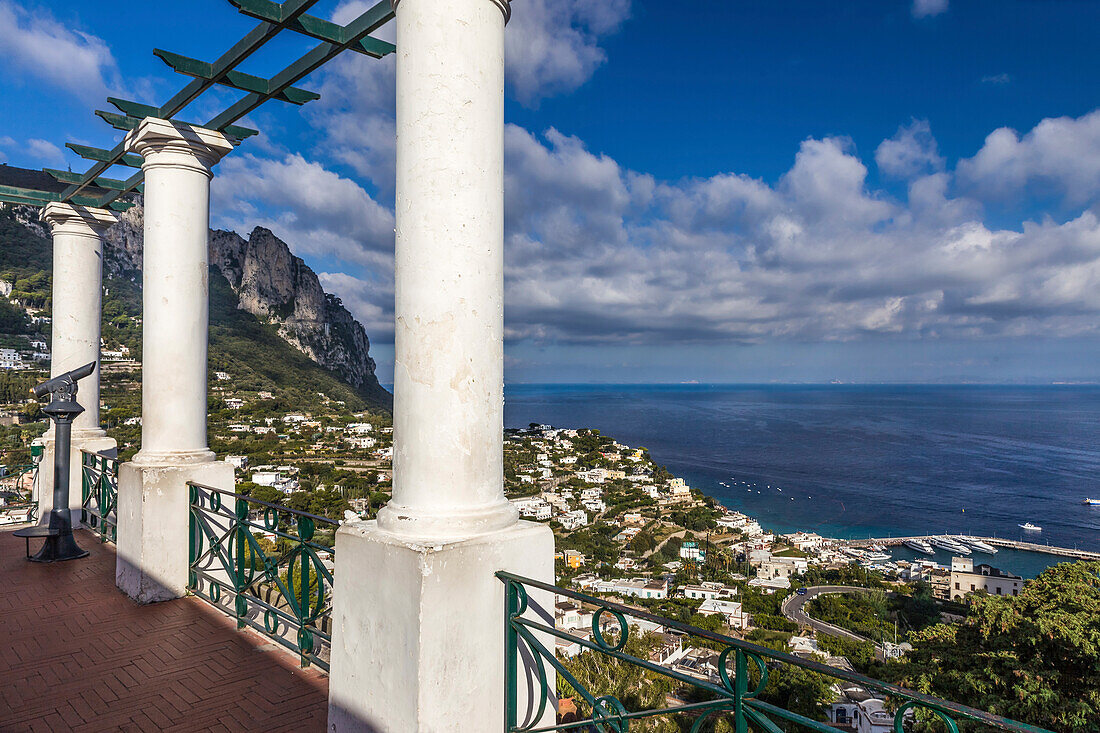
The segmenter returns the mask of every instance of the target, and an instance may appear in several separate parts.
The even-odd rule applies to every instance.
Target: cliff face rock
[[[388,403],[393,399],[379,384],[375,375],[375,362],[369,355],[369,340],[363,328],[344,307],[339,298],[324,292],[315,273],[268,229],[256,227],[246,239],[231,231],[211,231],[209,239],[209,264],[219,269],[239,299],[237,307],[276,327],[281,337],[316,363],[334,373],[361,393],[377,402]],[[105,267],[111,274],[133,278],[141,269],[143,222],[140,204],[128,210],[105,235],[110,245],[105,250]]]

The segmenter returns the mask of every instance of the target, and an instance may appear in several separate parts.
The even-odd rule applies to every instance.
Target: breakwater
[[[1049,545],[992,537],[978,537],[973,538],[997,547],[1068,557],[1081,560],[1100,560],[1100,552],[1094,552],[1072,548],[1057,547]],[[844,545],[855,548],[864,548],[873,544],[890,547],[903,545],[906,541],[915,540],[929,541],[934,535],[897,537],[858,539],[844,541]]]

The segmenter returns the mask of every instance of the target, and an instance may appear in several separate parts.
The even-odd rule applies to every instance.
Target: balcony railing
[[[316,542],[318,528],[335,530],[338,522],[224,490],[190,483],[190,566],[189,591],[237,619],[238,628],[251,627],[299,655],[303,666],[314,664],[327,671],[331,642],[331,619],[332,559],[331,548]]]
[[[118,459],[104,454],[82,450],[82,502],[81,523],[100,537],[101,542],[117,542],[117,513]]]
[[[34,498],[36,485],[38,478],[38,463],[6,466],[0,476],[0,488],[10,496],[0,501],[0,525],[11,524],[34,523],[38,518],[38,503]]]
[[[904,733],[908,721],[939,721],[949,733],[958,733],[961,720],[981,724],[983,730],[1001,730],[1022,733],[1046,733],[1050,731],[906,689],[837,668],[657,616],[630,607],[506,572],[496,574],[505,583],[506,623],[506,731],[598,730],[602,733],[627,733],[631,722],[658,716],[682,716],[680,720],[694,721],[690,730],[695,733],[724,718],[736,733],[752,731],[779,733],[793,728],[778,726],[777,719],[802,730],[836,733],[837,727],[761,700],[768,688],[769,670],[785,665],[806,669],[834,681],[864,688],[890,700],[894,733]],[[673,706],[631,711],[616,697],[587,689],[544,642],[551,638],[564,639],[583,648],[678,682],[694,693],[690,697],[696,701]],[[651,622],[718,650],[715,675],[694,675],[624,652],[632,630],[627,618]],[[594,607],[591,640],[556,629],[551,621],[553,609],[529,609],[527,587],[567,597]],[[584,703],[578,708],[588,715],[587,719],[547,726],[538,726],[556,694],[547,681],[547,666],[554,670]],[[534,714],[519,715],[518,674],[521,655],[534,660],[542,692]],[[604,617],[619,630],[609,632],[604,623]]]

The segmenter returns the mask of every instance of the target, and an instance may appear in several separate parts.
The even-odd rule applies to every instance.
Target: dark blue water
[[[1100,507],[1083,506],[1084,496],[1100,496],[1100,387],[876,386],[706,386],[510,385],[507,390],[506,425],[519,428],[533,421],[565,427],[594,427],[629,445],[648,447],[656,460],[700,490],[780,531],[806,529],[837,537],[905,535],[952,532],[1004,537],[1100,551]],[[1030,576],[1052,559],[1002,551],[995,564]],[[1017,525],[1029,521],[1042,526],[1042,533],[1024,533]]]

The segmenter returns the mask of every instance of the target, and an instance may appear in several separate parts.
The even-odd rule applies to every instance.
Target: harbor
[[[981,537],[975,536],[974,539],[995,547],[1060,556],[1080,560],[1100,560],[1100,552],[1096,552],[1023,541],[992,537]],[[934,539],[943,535],[926,535],[920,536],[855,539],[844,541],[845,546],[856,548],[867,548],[873,545],[888,547],[901,546],[910,541],[922,541],[931,543]]]

